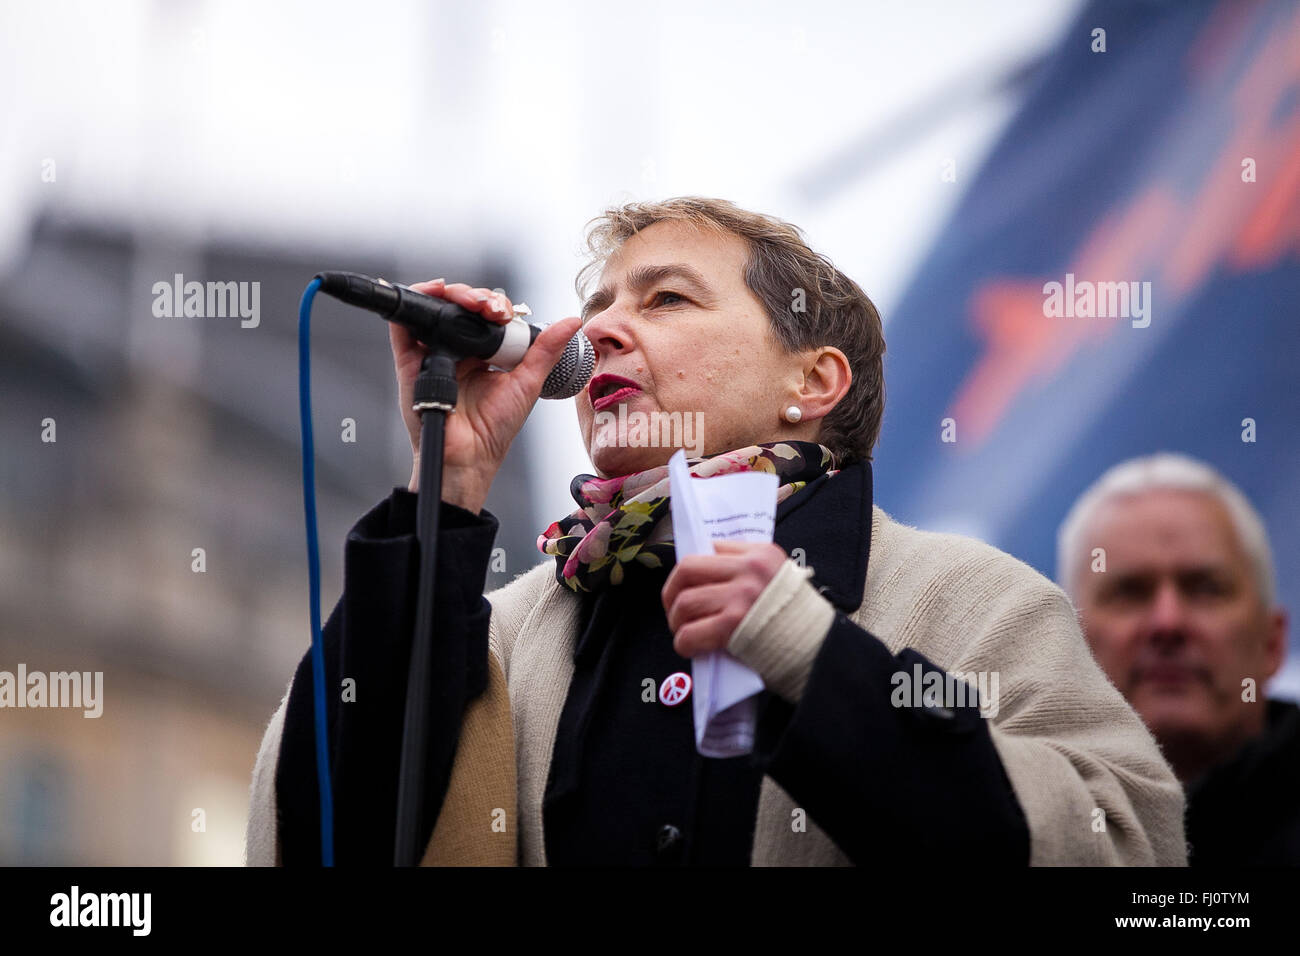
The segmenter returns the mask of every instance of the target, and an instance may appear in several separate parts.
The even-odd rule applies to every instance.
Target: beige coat
[[[990,717],[992,739],[1028,821],[1033,865],[1186,865],[1183,791],[1147,729],[1091,657],[1068,599],[1060,589],[1025,564],[979,541],[905,527],[874,506],[870,557],[863,603],[851,618],[897,653],[910,646],[947,671],[998,673],[997,712]],[[466,711],[448,794],[423,861],[425,865],[546,865],[541,805],[556,731],[572,674],[579,598],[554,580],[554,565],[548,561],[491,594],[489,687]],[[763,676],[769,689],[797,703],[835,612],[807,579],[812,572],[788,560],[733,634],[728,650]],[[790,826],[796,803],[772,778],[763,777],[752,855],[753,865],[851,865],[849,859],[809,817],[806,833]],[[274,777],[288,691],[264,735],[254,773],[245,849],[248,865],[279,864]]]

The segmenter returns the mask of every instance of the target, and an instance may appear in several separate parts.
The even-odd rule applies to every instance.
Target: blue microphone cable
[[[308,284],[301,299],[299,317],[299,379],[302,451],[302,467],[309,575],[316,756],[320,808],[321,850],[322,866],[334,866],[333,839],[333,815],[325,689],[325,670],[320,608],[320,573],[315,491],[314,456],[310,390],[310,316],[313,299],[321,284],[320,278],[315,278]]]

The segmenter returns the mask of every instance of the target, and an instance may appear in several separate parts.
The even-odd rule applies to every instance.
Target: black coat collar
[[[871,543],[873,499],[872,467],[869,461],[860,461],[846,467],[833,476],[822,476],[778,505],[774,540],[796,559],[800,558],[795,549],[801,549],[803,564],[813,569],[813,582],[825,597],[840,610],[850,614],[862,604]]]
[[[773,540],[795,558],[813,570],[812,583],[838,610],[852,614],[862,603],[871,543],[873,495],[872,464],[862,460],[846,467],[833,476],[822,475],[778,505]],[[595,594],[581,596],[584,604],[573,658],[579,662],[596,660],[621,613],[620,588],[652,586],[660,590],[670,569],[650,569],[636,565],[622,585],[605,588]]]
[[[626,677],[629,655],[641,659],[653,654],[651,638],[666,640],[660,590],[670,569],[636,565],[621,584],[581,596],[578,637],[574,652],[575,670],[562,713],[544,799],[544,814],[552,814],[557,802],[572,796],[579,788],[595,713],[613,714],[628,701],[614,696]],[[778,505],[774,541],[813,570],[812,582],[839,611],[852,612],[861,605],[872,533],[872,473],[870,463],[862,462],[846,467],[833,476],[823,475]],[[687,663],[678,657],[669,667],[682,669]],[[633,669],[639,680],[647,671]],[[545,827],[552,827],[553,819],[548,815]]]

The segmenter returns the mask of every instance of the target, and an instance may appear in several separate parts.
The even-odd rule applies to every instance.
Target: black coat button
[[[662,855],[669,855],[674,853],[680,846],[683,838],[680,829],[670,824],[664,824],[659,829],[657,835],[657,852]]]

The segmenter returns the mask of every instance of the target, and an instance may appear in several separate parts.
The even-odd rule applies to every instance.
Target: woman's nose
[[[627,317],[620,308],[611,306],[585,322],[582,330],[596,350],[598,359],[605,354],[626,351],[631,348],[632,338]]]

